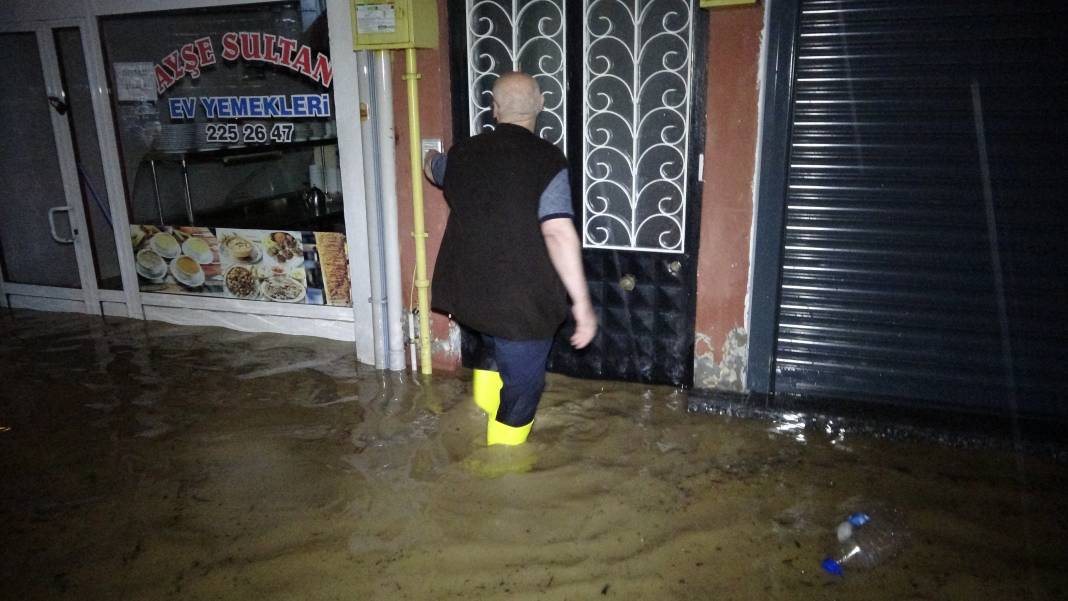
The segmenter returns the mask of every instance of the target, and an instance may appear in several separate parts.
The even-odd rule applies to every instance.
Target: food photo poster
[[[147,293],[182,294],[271,302],[340,306],[352,306],[345,235],[339,233],[143,225],[131,225],[131,238],[140,290]]]

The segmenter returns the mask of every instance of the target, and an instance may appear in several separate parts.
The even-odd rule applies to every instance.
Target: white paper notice
[[[113,64],[115,78],[117,99],[121,102],[127,101],[140,102],[157,100],[156,82],[154,72],[154,64],[150,62],[117,62]]]
[[[392,33],[396,32],[396,18],[395,7],[393,3],[357,5],[356,11],[357,30],[358,34]]]

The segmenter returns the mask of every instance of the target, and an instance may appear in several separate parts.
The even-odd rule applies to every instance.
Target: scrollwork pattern
[[[492,84],[502,72],[514,70],[529,73],[537,79],[545,99],[545,107],[536,124],[536,133],[566,151],[566,130],[565,75],[566,71],[565,0],[466,0],[468,58],[469,134],[475,135],[493,127],[492,106]]]
[[[692,0],[584,0],[585,31],[584,38],[583,242],[585,247],[677,253],[684,252],[686,209],[686,159],[689,148],[689,137],[692,24]]]

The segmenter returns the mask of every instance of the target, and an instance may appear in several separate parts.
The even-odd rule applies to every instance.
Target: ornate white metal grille
[[[584,0],[583,217],[583,245],[592,248],[679,253],[684,252],[689,135],[692,28],[692,0]]]
[[[466,0],[470,134],[474,135],[493,127],[492,106],[492,84],[502,72],[518,69],[537,78],[545,99],[545,109],[538,119],[536,130],[541,137],[552,142],[566,152],[566,132],[567,126],[565,98],[566,49],[564,0]]]

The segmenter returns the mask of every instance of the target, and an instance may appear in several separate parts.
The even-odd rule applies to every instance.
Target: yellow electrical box
[[[372,50],[422,48],[438,48],[438,8],[435,0],[350,0],[354,46],[354,50]]]

